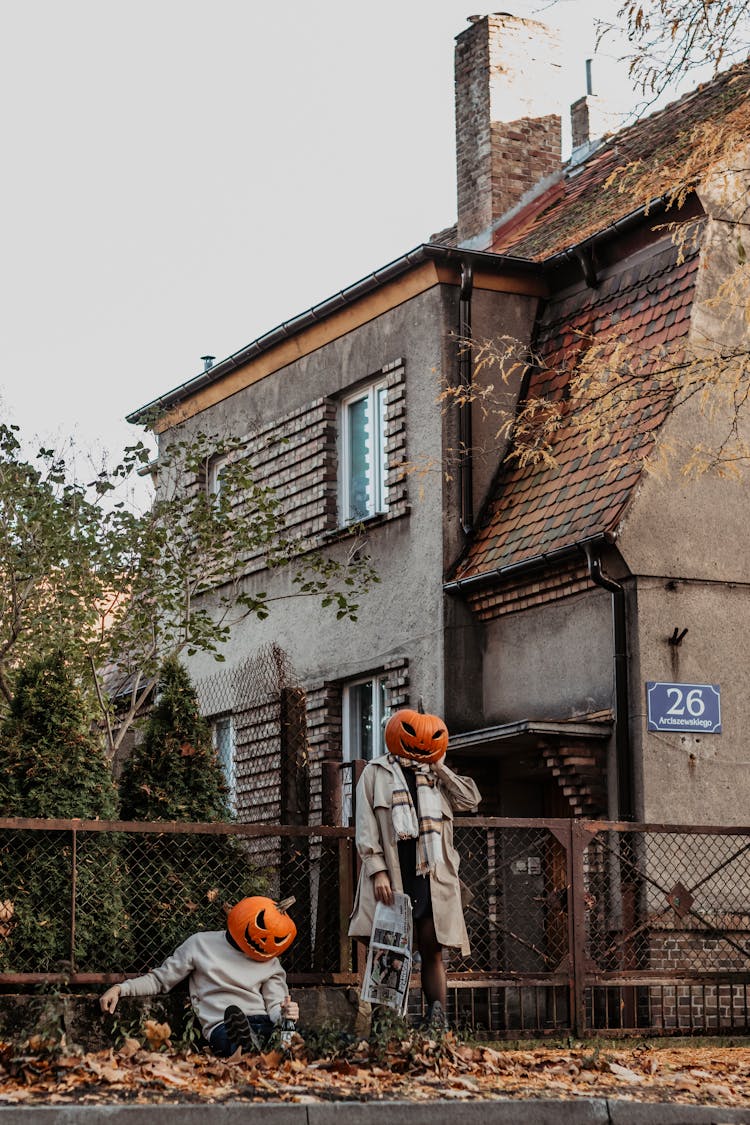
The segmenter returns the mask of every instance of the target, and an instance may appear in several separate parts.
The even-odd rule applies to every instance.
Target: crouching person
[[[211,1049],[217,1056],[228,1057],[241,1047],[244,1052],[259,1051],[265,1047],[274,1028],[281,1020],[295,1021],[300,1011],[288,994],[286,976],[278,958],[292,943],[297,934],[295,925],[284,909],[293,899],[278,905],[264,896],[244,898],[227,912],[227,930],[198,932],[190,937],[160,966],[143,975],[112,986],[99,998],[102,1012],[113,1013],[121,996],[150,996],[166,993],[187,977],[192,1006]]]

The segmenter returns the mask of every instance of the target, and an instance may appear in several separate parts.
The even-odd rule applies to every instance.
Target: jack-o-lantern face
[[[436,762],[445,755],[448,744],[448,731],[442,719],[435,715],[407,709],[403,709],[394,713],[388,721],[385,730],[385,740],[387,748],[391,754],[426,764]]]
[[[283,953],[293,943],[297,931],[293,920],[270,899],[262,896],[244,898],[230,910],[227,916],[227,928],[232,938],[242,952],[252,959],[258,961],[267,961]]]

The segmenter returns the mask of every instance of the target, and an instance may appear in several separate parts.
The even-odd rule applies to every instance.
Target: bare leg
[[[421,978],[423,992],[428,1005],[439,1001],[445,1011],[447,1000],[447,981],[445,968],[442,956],[442,947],[436,937],[434,922],[431,916],[416,921],[416,943],[421,956]]]

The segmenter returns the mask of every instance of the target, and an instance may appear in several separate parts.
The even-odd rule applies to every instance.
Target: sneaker
[[[443,1031],[447,1029],[447,1020],[443,1006],[440,1001],[434,1001],[428,1007],[425,1022],[425,1027],[430,1030],[438,1030]]]
[[[238,1046],[242,1047],[243,1052],[261,1052],[261,1045],[246,1016],[238,1006],[230,1005],[224,1011],[224,1024],[231,1043]]]

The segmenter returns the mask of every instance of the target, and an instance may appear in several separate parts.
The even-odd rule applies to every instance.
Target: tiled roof
[[[659,168],[668,175],[691,145],[691,132],[701,123],[724,118],[747,98],[750,90],[750,64],[744,63],[732,68],[663,109],[608,137],[588,158],[576,166],[568,166],[562,177],[495,230],[491,247],[494,252],[542,260],[575,244],[606,228],[649,201],[630,191],[621,192],[619,179],[605,187],[613,172],[636,161],[655,172],[650,198],[675,186],[668,178],[659,186]]]
[[[652,389],[629,404],[606,444],[589,450],[574,411],[564,418],[553,442],[554,466],[506,465],[501,469],[474,540],[455,577],[463,578],[522,561],[616,528],[670,405],[666,390],[654,395]],[[633,354],[642,358],[687,337],[698,264],[697,248],[683,262],[671,240],[667,237],[602,280],[596,291],[583,287],[548,302],[537,327],[535,353],[541,360],[529,383],[528,398],[545,397],[557,402],[563,400],[572,370],[590,343],[626,341]],[[648,361],[643,369],[644,391],[648,390]]]

